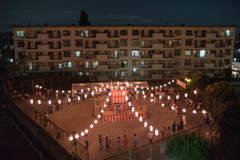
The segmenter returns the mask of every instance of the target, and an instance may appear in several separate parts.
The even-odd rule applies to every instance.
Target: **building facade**
[[[23,57],[27,58],[26,66],[28,75],[37,75],[64,76],[75,75],[82,76],[84,75],[89,76],[92,81],[107,81],[111,79],[126,80],[153,80],[169,78],[175,78],[181,76],[194,74],[200,71],[206,73],[211,77],[215,77],[224,76],[224,69],[232,65],[234,49],[234,43],[235,27],[231,26],[148,26],[26,26],[15,26],[13,28],[15,51],[15,58]]]

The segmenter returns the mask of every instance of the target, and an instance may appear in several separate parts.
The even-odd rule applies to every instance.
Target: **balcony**
[[[206,49],[215,49],[215,44],[213,43],[206,43]]]
[[[49,37],[49,35],[47,34],[37,34],[37,39],[40,40],[47,40]]]
[[[208,59],[215,59],[215,54],[206,54],[205,58]]]
[[[215,39],[216,37],[216,33],[207,33],[206,36],[207,39]]]
[[[96,49],[101,50],[106,50],[108,48],[107,45],[108,44],[96,44]]]
[[[198,68],[203,68],[205,65],[201,63],[197,63],[193,65],[195,66],[193,67]]]
[[[49,61],[50,60],[49,56],[38,56],[38,60],[41,61]]]
[[[108,59],[108,55],[96,55],[96,59],[99,61],[103,60],[107,60]]]
[[[152,49],[156,50],[161,49],[163,48],[163,44],[153,44],[152,47]]]
[[[163,33],[153,33],[153,39],[162,39],[163,37]]]
[[[50,68],[52,67],[48,66],[39,66],[39,71],[50,71],[51,69]]]
[[[96,33],[96,39],[107,39],[107,33]]]
[[[162,79],[162,74],[152,74],[152,79]]]
[[[97,77],[97,81],[101,81],[99,82],[104,81],[108,81],[108,76],[106,75],[100,75],[98,76]]]
[[[214,68],[214,63],[205,63],[204,66],[204,68],[209,69],[210,68]]]
[[[110,69],[120,69],[120,66],[118,65],[111,65],[107,68]]]
[[[152,69],[154,69],[158,70],[163,68],[163,64],[152,64]]]
[[[155,60],[156,59],[163,59],[163,54],[152,54],[152,58]]]
[[[108,65],[98,65],[97,68],[97,70],[108,70]]]
[[[38,50],[40,51],[44,51],[49,50],[49,45],[45,44],[41,45],[38,45]]]

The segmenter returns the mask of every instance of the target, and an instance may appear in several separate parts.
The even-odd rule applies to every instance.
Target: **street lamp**
[[[134,80],[135,81],[136,68],[133,68]]]

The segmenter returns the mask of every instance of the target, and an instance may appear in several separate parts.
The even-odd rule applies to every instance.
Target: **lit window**
[[[132,56],[139,56],[139,51],[137,50],[133,50],[132,52]]]
[[[202,57],[200,58],[205,57],[206,51],[204,50],[200,50],[200,57]]]
[[[68,62],[68,68],[71,68],[72,67],[72,63],[70,62]]]
[[[32,70],[32,63],[29,63],[29,70]]]
[[[121,77],[124,77],[125,76],[125,72],[123,71],[121,71]]]
[[[89,74],[89,72],[86,72],[87,77]]]
[[[226,36],[231,36],[232,35],[232,31],[230,30],[226,30]]]
[[[78,72],[78,75],[81,76],[84,74],[82,72]]]
[[[59,69],[62,69],[62,63],[59,63],[58,67],[59,65]]]
[[[80,57],[80,51],[76,51],[76,57]]]
[[[191,54],[191,50],[185,50],[185,54],[186,56],[190,56]]]
[[[72,63],[70,62],[64,62],[64,68],[71,68],[72,67]]]
[[[17,36],[21,37],[24,36],[24,31],[17,31]]]
[[[115,58],[118,58],[118,53],[116,49],[114,53],[115,53]]]
[[[85,33],[85,37],[88,37],[88,30],[86,30]]]
[[[93,63],[93,68],[96,68],[98,65],[98,61],[94,62]]]
[[[89,68],[89,62],[86,62],[86,68]]]

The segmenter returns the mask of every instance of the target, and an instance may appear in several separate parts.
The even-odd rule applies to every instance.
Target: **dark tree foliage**
[[[227,68],[225,70],[224,68],[225,77],[231,77],[232,73],[232,69],[231,66]]]
[[[210,78],[207,74],[200,72],[198,74],[193,77],[191,84],[195,87],[201,89],[203,92],[207,86],[211,83],[211,79]]]
[[[199,137],[194,134],[186,134],[178,136],[177,136],[168,142],[166,153],[167,153],[169,159],[178,160],[205,160],[208,158],[209,152],[208,142],[203,138]]]
[[[88,14],[84,11],[81,11],[80,20],[78,21],[78,25],[83,26],[90,26],[91,24],[88,18]]]

